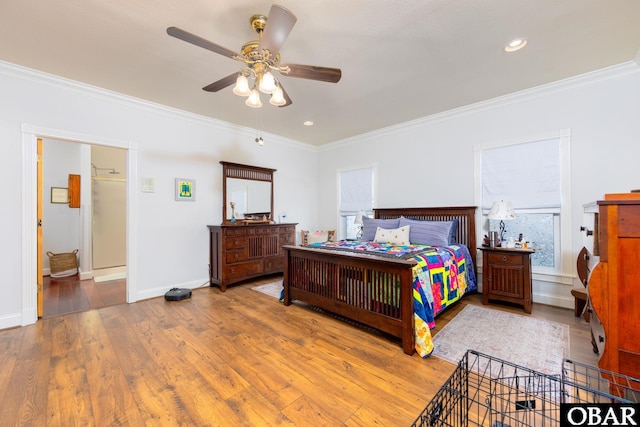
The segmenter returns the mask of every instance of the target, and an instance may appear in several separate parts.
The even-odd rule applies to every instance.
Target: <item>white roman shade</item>
[[[341,215],[354,215],[361,211],[367,212],[372,210],[373,206],[373,178],[374,168],[364,168],[344,171],[339,172],[340,201],[339,210]]]
[[[559,212],[562,204],[561,138],[556,138],[542,140],[483,150],[481,159],[482,171],[482,208],[485,213],[489,210],[494,201],[505,200],[511,201],[514,209],[547,209]]]

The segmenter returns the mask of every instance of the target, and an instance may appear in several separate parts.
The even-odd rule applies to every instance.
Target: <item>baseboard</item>
[[[563,308],[574,309],[574,299],[567,297],[555,295],[533,293],[532,297],[533,302],[536,303],[542,304],[559,307]]]
[[[21,326],[22,326],[22,316],[19,315],[21,314],[9,314],[0,318],[0,330],[5,329]]]
[[[195,289],[209,285],[208,277],[200,280],[170,285],[166,285],[165,287],[146,290],[137,294],[137,301],[163,296],[169,290],[173,288],[178,288]]]

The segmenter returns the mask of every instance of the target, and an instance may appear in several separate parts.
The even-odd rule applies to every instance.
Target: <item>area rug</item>
[[[468,305],[433,337],[434,349],[432,355],[457,364],[468,348],[548,375],[557,375],[561,373],[563,359],[569,357],[569,326],[559,323],[472,305]]]
[[[281,294],[283,284],[282,279],[278,280],[278,281],[261,285],[251,288],[253,290],[266,294],[275,298],[279,299]]]

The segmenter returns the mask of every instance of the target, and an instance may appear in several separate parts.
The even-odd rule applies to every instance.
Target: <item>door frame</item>
[[[128,303],[137,302],[137,255],[138,251],[137,224],[138,211],[136,185],[138,181],[137,161],[138,155],[137,144],[133,142],[43,127],[27,124],[22,124],[22,212],[22,292],[21,325],[34,324],[38,320],[37,309],[37,220],[37,138],[56,139],[84,144],[99,145],[123,149],[127,150],[126,217],[126,261],[127,265],[126,290],[126,299]]]

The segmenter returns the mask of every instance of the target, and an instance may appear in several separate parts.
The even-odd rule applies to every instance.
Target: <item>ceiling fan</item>
[[[246,104],[251,107],[259,109],[262,105],[259,92],[271,94],[270,103],[277,106],[283,107],[293,103],[279,81],[272,73],[275,72],[292,77],[336,83],[341,79],[341,69],[333,68],[295,64],[281,64],[279,51],[297,20],[296,16],[287,9],[278,5],[272,4],[268,17],[260,14],[253,15],[250,19],[251,26],[258,34],[258,40],[249,41],[242,46],[240,54],[176,27],[167,27],[167,33],[171,36],[243,63],[244,67],[239,73],[235,72],[219,80],[204,87],[203,91],[216,92],[229,86],[235,82],[234,93],[241,96],[247,96]]]

